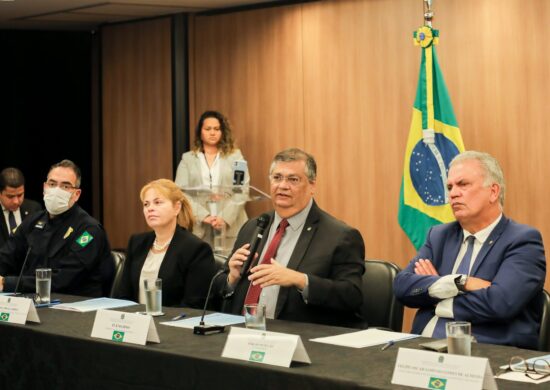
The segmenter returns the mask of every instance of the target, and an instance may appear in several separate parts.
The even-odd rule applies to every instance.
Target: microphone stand
[[[215,274],[211,280],[207,294],[203,311],[199,325],[198,325],[193,328],[193,333],[197,335],[206,335],[218,333],[222,333],[226,330],[224,326],[214,325],[205,325],[204,318],[206,313],[207,307],[214,281],[221,275],[225,273],[224,268]]]
[[[29,255],[32,249],[33,248],[29,245],[28,249],[25,256],[24,261],[22,265],[21,270],[18,277],[14,291],[13,296],[17,296],[19,287],[23,274],[26,264],[28,260]]]

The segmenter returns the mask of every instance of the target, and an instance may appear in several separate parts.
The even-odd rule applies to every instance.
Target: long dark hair
[[[220,140],[217,146],[222,155],[226,155],[231,153],[234,149],[234,143],[232,135],[232,130],[228,120],[224,115],[217,111],[205,111],[201,116],[197,124],[195,131],[195,151],[203,151],[203,143],[201,137],[201,132],[204,122],[208,118],[214,118],[218,120],[220,124],[222,135]]]

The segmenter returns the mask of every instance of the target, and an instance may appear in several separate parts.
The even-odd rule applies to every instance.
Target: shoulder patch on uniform
[[[76,239],[76,243],[80,245],[82,247],[86,247],[93,239],[93,237],[89,232],[85,231]]]

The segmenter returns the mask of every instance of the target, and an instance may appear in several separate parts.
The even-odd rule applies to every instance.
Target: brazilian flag
[[[403,177],[400,194],[398,219],[400,225],[417,250],[423,245],[429,228],[434,225],[453,221],[454,217],[449,203],[446,185],[449,162],[458,154],[464,150],[463,142],[438,62],[435,47],[438,42],[438,30],[434,30],[429,26],[423,26],[414,33],[414,43],[422,48],[422,54],[419,79],[405,155]]]

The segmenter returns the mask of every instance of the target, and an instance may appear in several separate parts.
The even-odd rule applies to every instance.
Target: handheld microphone
[[[29,245],[28,249],[25,256],[24,261],[22,265],[21,270],[18,277],[13,295],[15,296],[18,295],[18,290],[23,274],[29,255],[32,249],[32,246]]]
[[[247,273],[253,261],[258,247],[263,237],[265,229],[269,224],[270,220],[270,214],[264,213],[258,218],[257,222],[257,226],[252,236],[250,243],[250,253],[245,261],[242,266],[240,274],[241,278]]]
[[[223,268],[215,274],[211,280],[207,294],[203,311],[199,325],[198,325],[193,328],[193,333],[197,335],[205,335],[217,333],[223,333],[226,327],[217,325],[205,325],[204,318],[206,313],[207,307],[214,281],[217,280],[215,279],[226,272]]]

